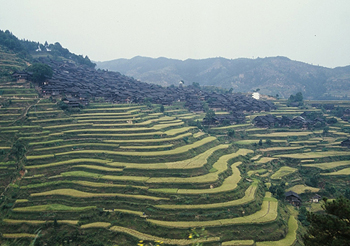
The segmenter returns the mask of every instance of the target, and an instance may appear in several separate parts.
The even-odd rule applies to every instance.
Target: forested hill
[[[15,53],[18,57],[24,59],[28,61],[32,61],[39,57],[48,56],[56,60],[68,59],[80,65],[86,65],[90,67],[95,67],[95,64],[91,62],[88,56],[77,55],[71,52],[67,49],[62,47],[60,43],[49,44],[46,42],[43,44],[37,42],[26,40],[20,40],[8,30],[4,31],[0,30],[0,46],[8,51]]]
[[[211,85],[226,88],[232,88],[236,92],[246,92],[260,89],[261,93],[275,96],[277,94],[281,97],[287,98],[289,95],[300,91],[308,99],[339,99],[350,95],[350,66],[331,69],[326,67],[316,66],[301,62],[291,60],[285,57],[274,57],[251,59],[242,58],[238,59],[213,58],[198,60],[189,59],[184,61],[164,58],[158,58],[156,59],[138,56],[131,59],[119,59],[96,63],[98,68],[117,71],[145,82],[155,83],[165,86],[178,84],[181,79],[187,84],[191,84],[195,82],[206,86]]]

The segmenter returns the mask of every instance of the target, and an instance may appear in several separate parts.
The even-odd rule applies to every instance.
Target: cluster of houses
[[[318,117],[311,119],[307,116],[307,111],[299,116],[292,118],[286,117],[288,116],[277,117],[274,115],[256,116],[253,120],[255,126],[264,128],[275,127],[283,127],[302,128],[317,127],[321,127],[326,125],[326,121],[324,117]]]
[[[297,193],[292,191],[289,191],[285,193],[285,200],[292,205],[296,207],[300,207],[302,203],[302,199],[301,198]],[[320,202],[322,198],[319,194],[316,194],[312,196],[310,200],[311,203],[316,203]]]
[[[67,61],[59,61],[50,59],[46,57],[42,57],[39,61],[48,65],[53,69],[53,77],[40,84],[41,92],[44,96],[51,97],[65,98],[69,106],[75,107],[86,104],[88,99],[99,98],[112,103],[144,103],[148,101],[154,103],[165,105],[170,105],[174,102],[185,102],[185,106],[192,112],[204,112],[204,105],[206,104],[215,111],[217,110],[230,112],[232,113],[219,117],[227,119],[230,123],[244,121],[244,111],[254,112],[269,111],[276,107],[268,101],[256,100],[249,95],[228,93],[226,94],[205,91],[195,86],[163,87],[153,84],[144,83],[116,72],[107,71],[93,68]]]

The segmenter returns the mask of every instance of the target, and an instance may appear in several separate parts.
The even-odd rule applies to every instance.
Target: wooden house
[[[292,191],[289,191],[285,193],[285,200],[287,201],[294,206],[299,207],[301,205],[302,201],[302,200],[298,194]]]

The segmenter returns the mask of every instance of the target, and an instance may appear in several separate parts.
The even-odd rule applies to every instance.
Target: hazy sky
[[[241,57],[252,58],[274,56],[285,56],[291,59],[328,67],[345,66],[350,64],[350,0],[206,0],[40,0],[0,0],[0,30],[9,30],[19,38],[51,43],[60,42],[62,46],[77,54],[88,55],[91,60],[102,61],[120,58],[131,58],[138,55],[152,57],[165,57],[185,60],[189,58],[199,59],[213,57],[237,58]]]

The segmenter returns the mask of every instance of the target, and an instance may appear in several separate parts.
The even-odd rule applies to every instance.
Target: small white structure
[[[259,100],[260,99],[260,95],[259,92],[253,92],[252,97],[255,99]]]
[[[182,79],[180,82],[179,80],[179,87],[182,88],[184,83]]]
[[[316,194],[311,198],[311,202],[316,203],[318,203],[320,201],[322,197],[320,195]]]

